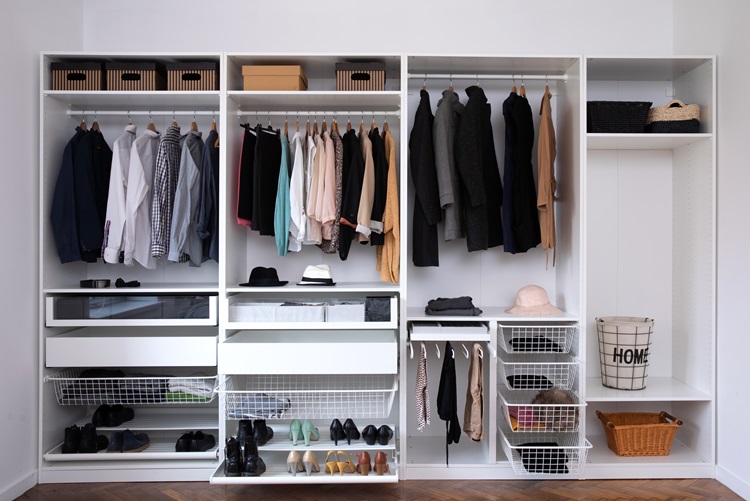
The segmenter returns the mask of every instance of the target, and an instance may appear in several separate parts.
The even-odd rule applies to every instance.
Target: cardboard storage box
[[[114,91],[145,91],[166,90],[166,78],[163,66],[150,62],[129,62],[125,63],[117,62],[107,62],[105,64],[107,83],[107,90]]]
[[[385,63],[377,62],[344,62],[335,64],[336,78],[336,91],[383,91],[385,88]]]
[[[301,66],[297,65],[268,65],[264,66],[250,65],[246,65],[242,67],[242,74],[244,78],[244,90],[248,91],[255,90],[296,91],[307,90],[307,79]]]
[[[104,89],[104,73],[102,70],[102,63],[94,62],[52,62],[50,66],[51,68],[51,90],[58,90],[87,91],[99,91]]]
[[[213,91],[218,90],[219,86],[218,81],[219,80],[218,63],[214,62],[181,62],[179,63],[169,63],[166,65],[167,77],[167,90],[174,91]]]

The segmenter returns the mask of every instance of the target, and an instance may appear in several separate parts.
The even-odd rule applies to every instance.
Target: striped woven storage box
[[[109,62],[105,64],[107,83],[107,90],[114,91],[145,91],[166,90],[166,81],[163,66],[157,64],[152,62]]]
[[[96,62],[52,62],[50,66],[51,70],[51,90],[58,90],[89,91],[99,91],[104,89],[104,74],[102,70],[102,63]]]
[[[649,111],[646,121],[645,131],[651,133],[698,133],[700,128],[700,106],[696,104],[687,105],[679,99],[673,99],[667,105],[663,106],[652,107]]]
[[[219,78],[218,63],[212,62],[181,62],[179,63],[170,63],[166,65],[167,77],[167,90],[174,91],[213,91],[218,90],[219,86],[218,82]]]
[[[336,87],[337,91],[381,91],[385,90],[385,63],[377,62],[367,62],[363,63],[355,62],[346,62],[344,63],[336,63],[335,67],[336,75]]]

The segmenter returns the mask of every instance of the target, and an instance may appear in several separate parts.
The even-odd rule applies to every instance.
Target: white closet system
[[[575,374],[571,384],[580,399],[580,427],[559,440],[582,460],[567,474],[532,474],[537,478],[714,477],[715,463],[715,139],[715,60],[711,57],[640,58],[561,56],[544,57],[374,54],[339,55],[226,53],[43,53],[41,58],[40,181],[40,482],[198,480],[219,483],[307,483],[386,482],[423,478],[520,478],[528,474],[513,451],[520,435],[504,430],[505,337],[507,329],[533,327],[567,329]],[[174,118],[186,132],[193,118],[205,136],[215,117],[220,135],[220,260],[195,268],[173,263],[155,270],[115,265],[59,262],[48,218],[62,151],[83,113],[90,123],[95,116],[110,147],[130,118],[141,133],[150,119],[162,132]],[[414,196],[409,173],[408,139],[423,84],[430,94],[433,113],[442,92],[452,83],[464,103],[466,86],[480,84],[492,106],[492,125],[501,173],[504,129],[501,106],[513,86],[525,85],[538,131],[538,110],[545,84],[550,86],[557,143],[557,265],[546,270],[543,250],[511,255],[498,248],[468,254],[464,240],[440,243],[438,268],[415,268],[411,263],[411,224]],[[340,127],[387,123],[396,142],[399,179],[401,241],[400,284],[380,282],[373,248],[354,243],[346,262],[311,247],[279,258],[274,241],[236,223],[237,177],[244,120],[253,123],[281,128],[287,119],[292,136],[295,121],[336,119]],[[216,385],[215,398],[205,402],[133,405],[137,418],[117,428],[148,432],[153,444],[145,452],[128,454],[60,454],[64,427],[88,422],[98,403],[68,405],[54,391],[77,380],[79,368],[109,368],[148,374],[206,378]],[[100,60],[219,61],[220,91],[52,91],[50,80],[51,61]],[[286,436],[291,418],[311,418],[320,430],[321,441],[311,443],[323,470],[331,419],[352,417],[361,432],[367,424],[389,424],[396,433],[387,446],[366,446],[363,440],[335,447],[350,453],[383,450],[388,456],[391,475],[289,475],[284,459],[293,446]],[[653,316],[656,322],[647,389],[633,392],[605,389],[600,382],[594,316],[631,315]],[[479,341],[484,353],[484,441],[472,443],[465,434],[450,449],[450,467],[445,466],[445,426],[434,409],[441,366],[433,344],[441,349],[445,340],[453,341],[458,383],[458,413],[462,419],[468,362],[461,347]],[[673,96],[702,107],[701,134],[586,134],[586,100],[641,100],[663,105]],[[222,464],[224,439],[236,434],[237,419],[229,410],[243,398],[264,392],[286,394],[294,403],[283,419],[268,421],[276,437],[259,451],[269,470],[261,477],[224,477]],[[332,323],[252,322],[230,320],[231,305],[249,301],[357,299],[386,296],[392,313],[389,321]],[[608,451],[596,411],[665,410],[685,421],[668,457],[621,458]],[[209,305],[205,319],[166,318],[141,321],[60,318],[56,302],[90,296],[88,306],[135,293],[159,302],[197,298]],[[301,64],[309,80],[307,92],[242,91],[243,64]],[[374,92],[336,92],[335,63],[343,60],[386,62],[386,90]],[[531,283],[542,285],[563,314],[550,318],[521,318],[504,313],[520,288]],[[428,344],[428,372],[433,409],[431,426],[418,432],[414,399],[418,344]],[[485,313],[471,318],[425,316],[424,307],[430,298],[469,295]],[[217,436],[217,446],[205,453],[174,453],[174,444],[183,432],[201,429]],[[294,287],[308,264],[329,263],[336,287]],[[287,286],[260,289],[240,287],[255,266],[275,267]],[[142,282],[141,288],[79,289],[78,280],[121,277]],[[450,329],[465,319],[481,323],[473,329]],[[558,361],[534,355],[532,362]]]

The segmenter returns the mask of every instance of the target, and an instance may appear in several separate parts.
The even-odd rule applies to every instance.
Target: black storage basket
[[[643,133],[648,112],[651,106],[652,102],[612,101],[588,101],[587,106],[587,132],[592,133]]]

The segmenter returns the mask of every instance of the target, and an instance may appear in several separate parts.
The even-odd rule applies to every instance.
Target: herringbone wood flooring
[[[163,500],[185,501],[286,500],[333,501],[405,500],[436,501],[458,500],[462,501],[485,500],[606,500],[610,501],[633,500],[716,500],[725,501],[742,499],[718,481],[710,479],[678,479],[674,480],[612,480],[562,481],[554,480],[532,481],[403,481],[396,484],[375,484],[287,486],[275,485],[241,485],[220,486],[202,482],[186,483],[113,483],[91,484],[49,484],[36,486],[18,499],[24,501],[78,500],[93,501],[140,501]]]

